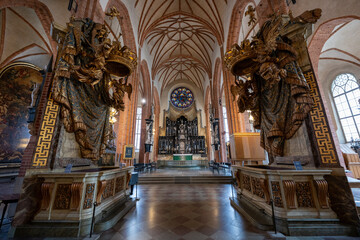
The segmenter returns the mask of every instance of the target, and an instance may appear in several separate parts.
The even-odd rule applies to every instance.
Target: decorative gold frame
[[[134,146],[133,144],[128,144],[130,145],[124,145],[123,154],[123,160],[125,160],[134,159],[135,155],[135,151]],[[126,154],[126,149],[128,148],[132,148],[132,154],[131,158],[127,157]]]

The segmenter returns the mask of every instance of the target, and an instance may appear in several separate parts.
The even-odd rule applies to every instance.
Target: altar
[[[176,160],[193,160],[193,154],[173,154],[173,158],[174,162]]]
[[[162,154],[164,155],[159,155],[159,157],[157,161],[157,166],[161,168],[162,167],[178,167],[182,168],[197,167],[204,167],[208,166],[208,161],[207,157],[203,156],[200,154],[166,154],[168,155]]]

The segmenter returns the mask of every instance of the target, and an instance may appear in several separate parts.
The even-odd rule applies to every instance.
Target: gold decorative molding
[[[243,136],[260,136],[260,132],[242,132],[238,133],[234,133],[229,136],[236,136],[234,137]]]
[[[332,139],[329,126],[326,117],[325,112],[315,77],[312,70],[305,73],[304,72],[304,76],[309,86],[310,90],[310,94],[314,102],[313,108],[310,112],[311,122],[312,120],[312,126],[317,147],[320,159],[322,164],[329,165],[339,165],[338,160],[335,149]]]
[[[131,172],[127,172],[126,185],[126,189],[130,188],[129,187],[130,180],[131,176]]]
[[[264,193],[264,196],[267,203],[270,204],[270,195],[268,185],[268,180],[266,179],[260,178],[260,185]]]
[[[7,65],[0,70],[0,79],[4,73],[11,68],[19,66],[22,67],[27,67],[33,69],[37,71],[39,71],[42,69],[30,63],[24,62],[14,62],[16,63],[12,63]]]
[[[102,196],[103,193],[105,189],[107,182],[106,180],[102,180],[104,181],[99,181],[98,186],[98,190],[97,194],[96,199],[97,204],[99,205],[101,204]]]
[[[71,200],[70,209],[73,210],[78,210],[80,206],[81,195],[81,191],[82,189],[83,183],[72,183],[71,188]]]
[[[43,167],[47,165],[49,155],[56,123],[56,120],[58,116],[59,109],[59,105],[53,101],[51,93],[50,94],[47,103],[44,116],[43,118],[38,140],[33,160],[32,167]]]
[[[296,191],[295,182],[292,180],[283,180],[283,183],[285,195],[287,206],[287,208],[295,209],[296,208],[295,201],[295,189]]]
[[[314,183],[317,190],[317,194],[319,203],[321,208],[325,209],[329,208],[327,200],[328,196],[328,184],[326,180],[322,179],[323,180],[314,180]]]
[[[87,209],[92,207],[93,203],[94,193],[95,188],[95,184],[93,183],[91,183],[86,185],[85,195],[83,209]]]
[[[50,204],[51,196],[54,185],[54,183],[50,183],[46,182],[44,183],[42,183],[41,188],[42,199],[41,204],[41,210],[47,210],[49,208]]]
[[[278,181],[271,181],[272,194],[273,196],[274,204],[276,207],[280,207],[283,208],[283,200],[282,200],[280,184]]]

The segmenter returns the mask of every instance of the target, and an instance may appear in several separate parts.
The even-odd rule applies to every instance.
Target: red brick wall
[[[46,106],[48,98],[50,91],[52,79],[54,74],[50,72],[46,74],[46,75],[44,84],[39,103],[37,108],[35,121],[34,124],[36,134],[38,135],[42,121]],[[38,137],[36,136],[31,136],[30,139],[29,143],[24,152],[21,164],[19,175],[21,177],[25,176],[25,173],[27,169],[31,168],[33,156],[36,146]]]

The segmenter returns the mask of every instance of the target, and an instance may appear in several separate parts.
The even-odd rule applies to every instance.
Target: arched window
[[[332,84],[332,93],[333,97],[344,134],[347,142],[354,140],[359,139],[360,133],[360,93],[359,84],[355,77],[351,74],[346,73],[338,75]]]
[[[227,118],[227,114],[226,110],[227,111],[225,106],[223,106],[223,114],[224,126],[225,138],[225,142],[229,142],[230,141],[229,136],[229,131]]]
[[[137,110],[136,121],[135,138],[135,151],[138,152],[139,152],[140,148],[140,143],[141,129],[142,113],[142,107],[138,107]]]

